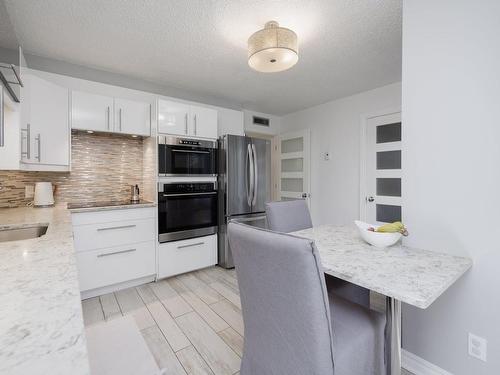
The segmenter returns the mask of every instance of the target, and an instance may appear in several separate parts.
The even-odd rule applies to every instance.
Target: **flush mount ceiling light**
[[[284,71],[290,68],[296,64],[298,60],[298,46],[297,35],[292,30],[285,28],[279,26],[278,22],[274,21],[270,21],[265,24],[265,28],[254,33],[248,40],[248,63],[250,67],[257,71],[267,73]]]

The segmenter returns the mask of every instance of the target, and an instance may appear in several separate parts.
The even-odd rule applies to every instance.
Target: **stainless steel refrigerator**
[[[227,224],[232,220],[260,227],[266,227],[265,208],[265,203],[271,200],[271,142],[267,140],[233,135],[225,135],[219,139],[219,160],[218,183],[219,197],[218,254],[218,264],[223,267],[228,268],[234,267],[233,259],[227,236]]]

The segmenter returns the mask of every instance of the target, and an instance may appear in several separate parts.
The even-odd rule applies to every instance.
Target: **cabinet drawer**
[[[113,247],[108,248],[77,253],[77,264],[80,287],[81,291],[89,290],[128,281],[155,274],[155,242],[151,241],[136,244]]]
[[[79,225],[105,223],[116,221],[129,220],[153,218],[155,217],[156,207],[146,207],[144,208],[121,209],[104,211],[82,212],[72,213],[72,223],[74,226]]]
[[[217,246],[216,235],[201,237],[187,240],[164,243],[159,245],[158,253],[158,278],[163,278],[215,265],[217,261]]]
[[[126,220],[110,222],[92,224],[73,226],[74,246],[77,252],[110,247],[147,241],[153,241],[155,238],[155,220],[152,218],[149,219],[135,220]]]

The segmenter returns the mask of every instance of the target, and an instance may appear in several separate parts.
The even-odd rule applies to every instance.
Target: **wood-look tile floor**
[[[132,315],[159,367],[167,369],[166,373],[170,375],[189,375],[193,374],[228,375],[238,374],[243,347],[243,323],[236,275],[234,270],[227,270],[217,267],[212,267],[152,283],[89,299],[82,301],[84,322],[87,326],[125,315]],[[403,371],[403,375],[412,375],[408,372]]]

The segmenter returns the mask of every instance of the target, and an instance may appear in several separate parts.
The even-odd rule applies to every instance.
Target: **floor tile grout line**
[[[187,374],[188,372],[187,370],[179,359],[177,355],[178,352],[191,346],[193,347],[200,357],[207,365],[209,367],[213,374],[215,374],[215,371],[203,357],[196,347],[189,338],[184,330],[179,325],[176,319],[180,317],[191,313],[195,313],[198,317],[203,318],[195,311],[190,311],[180,315],[177,317],[173,317],[170,313],[166,308],[155,292],[151,288],[151,291],[166,312],[166,313],[170,315],[176,325],[185,336],[190,345],[187,346],[176,351],[173,349],[165,335],[158,325],[158,323],[149,309],[148,305],[144,301],[139,292],[139,295],[143,301],[143,302],[150,313],[152,317],[155,322],[156,326],[160,331],[162,335],[176,357],[177,360],[186,372]],[[180,294],[175,291],[179,296],[185,300]],[[225,342],[224,343],[232,350]]]
[[[211,304],[207,304],[207,303],[200,299],[201,302],[205,304],[208,308],[218,316],[230,327],[234,329],[227,321],[211,308],[211,305],[223,301],[221,300],[217,301]],[[212,327],[210,326],[209,322],[205,319],[198,312],[198,314],[202,320],[206,322],[209,327],[217,334],[228,328],[225,328],[219,331],[217,331]],[[185,302],[189,304],[193,309],[196,313],[196,311],[192,305],[187,301],[185,297],[180,294],[179,294],[181,298],[183,298]],[[190,291],[193,293],[191,289],[189,289],[181,280],[177,280],[180,282]],[[226,299],[223,297],[222,295],[223,299]]]
[[[225,345],[230,349],[241,359],[241,356],[229,345],[228,345],[222,337],[220,337],[219,333],[230,328],[234,330],[236,333],[242,337],[235,329],[231,324],[230,324],[219,314],[211,308],[211,305],[207,304],[206,303],[202,301],[204,303],[209,307],[212,312],[213,312],[223,320],[228,326],[228,327],[222,330],[218,331],[217,331],[211,327],[208,323],[200,314],[195,311],[191,311],[196,313],[207,325],[217,336],[221,338]],[[189,312],[182,315],[181,316],[191,313],[192,312]],[[185,300],[183,296],[181,295],[179,296]],[[231,302],[226,299],[228,303],[232,303]],[[218,301],[212,304],[214,304],[222,301]],[[196,349],[194,345],[192,346]]]
[[[159,330],[164,338],[167,344],[175,355],[176,352],[172,347],[169,341],[159,326],[158,322],[157,321],[151,311],[148,305],[144,300],[140,294],[139,292],[139,297],[140,297],[152,318],[155,323],[155,325]],[[151,292],[154,294],[157,299],[155,302],[159,302],[162,307],[166,312],[172,319],[177,327],[182,331],[182,330],[178,325],[175,319],[165,307],[162,302],[158,299],[158,297],[151,288]],[[186,338],[192,346],[192,343],[186,335]],[[186,348],[190,346],[189,345],[183,348],[179,349],[178,350],[178,351]],[[184,331],[183,334],[185,335]],[[182,362],[181,365],[182,367]]]

